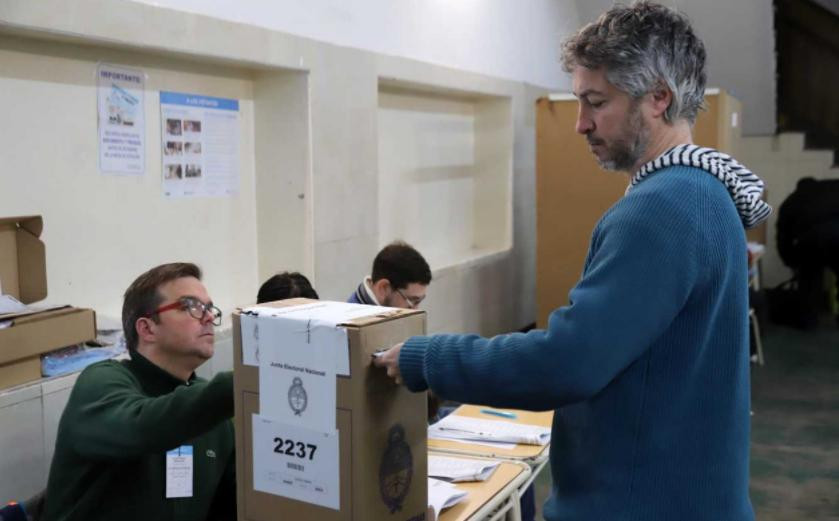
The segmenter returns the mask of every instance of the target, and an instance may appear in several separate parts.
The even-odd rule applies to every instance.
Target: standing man
[[[418,251],[406,243],[398,241],[385,246],[376,256],[373,263],[372,274],[364,279],[347,301],[353,303],[411,309],[417,308],[424,299],[432,277],[429,265]]]
[[[235,497],[233,411],[233,373],[221,372],[208,382],[195,376],[194,371],[214,353],[214,325],[220,325],[221,316],[200,280],[202,271],[194,264],[176,263],[157,266],[137,278],[125,293],[122,318],[130,359],[123,362],[108,360],[91,365],[79,375],[61,419],[46,494],[44,521],[129,521],[134,520],[177,521],[234,520],[236,516]]]
[[[552,312],[547,329],[485,338],[472,335],[413,336],[375,361],[415,392],[429,387],[441,397],[465,402],[539,410],[555,409],[550,458],[554,489],[544,508],[545,520],[748,521],[754,518],[748,495],[749,457],[749,381],[746,243],[744,228],[758,224],[772,211],[760,198],[763,182],[729,156],[692,144],[691,127],[703,102],[706,51],[683,14],[651,2],[639,2],[629,6],[617,5],[563,43],[563,63],[573,77],[573,90],[579,101],[577,131],[587,139],[597,160],[606,169],[627,172],[630,181],[625,196],[605,213],[595,228],[581,279],[569,295],[569,305]]]

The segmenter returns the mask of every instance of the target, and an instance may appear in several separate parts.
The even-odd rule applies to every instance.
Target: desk
[[[467,482],[454,484],[457,488],[470,493],[466,500],[446,510],[438,517],[438,521],[495,521],[507,518],[516,521],[520,521],[519,498],[519,491],[524,483],[530,478],[531,472],[530,467],[524,462],[503,461],[496,469],[488,480],[481,482]]]
[[[485,458],[526,462],[531,468],[532,472],[527,481],[519,488],[523,493],[547,464],[550,447],[550,444],[543,446],[518,444],[512,449],[495,448],[484,445],[472,444],[449,440],[428,439],[428,446],[429,450],[454,454],[478,456]],[[511,421],[515,423],[537,425],[550,428],[553,420],[553,411],[535,412],[515,410],[517,417],[514,421],[487,415],[479,412],[484,407],[472,405],[462,405],[451,414],[488,420]]]

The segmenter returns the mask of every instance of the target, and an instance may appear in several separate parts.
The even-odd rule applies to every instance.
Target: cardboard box
[[[12,315],[0,315],[0,321],[13,320],[12,326],[0,329],[0,389],[41,378],[39,354],[96,338],[95,312],[89,309],[74,308],[69,306],[35,313]],[[11,295],[26,304],[44,299],[47,294],[45,254],[45,246],[39,238],[43,228],[43,222],[40,216],[0,218],[0,286],[4,294]]]
[[[427,406],[425,393],[411,393],[403,386],[396,385],[383,370],[372,366],[372,353],[380,348],[402,342],[411,336],[425,334],[426,321],[425,312],[411,310],[394,310],[387,313],[353,320],[345,324],[349,338],[350,375],[336,377],[336,423],[339,436],[340,510],[333,509],[254,490],[252,414],[259,412],[259,367],[243,364],[240,311],[233,314],[235,413],[238,518],[242,521],[275,521],[292,519],[296,521],[418,521],[426,519],[427,496]],[[410,449],[411,468],[401,468],[398,478],[403,484],[409,479],[409,486],[394,497],[383,491],[383,485],[393,483],[392,468],[394,451],[393,433],[399,431],[398,450]],[[315,302],[306,299],[292,299],[264,305],[282,307]]]

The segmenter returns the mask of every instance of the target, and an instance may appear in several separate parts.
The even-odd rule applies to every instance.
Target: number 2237
[[[313,444],[306,444],[289,439],[284,439],[279,437],[275,437],[274,440],[275,445],[274,452],[279,454],[283,454],[297,457],[303,459],[307,459],[307,449],[309,450],[308,455],[308,460],[313,460],[313,459],[317,446]]]

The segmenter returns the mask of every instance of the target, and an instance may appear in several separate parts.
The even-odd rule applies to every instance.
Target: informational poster
[[[338,510],[340,506],[340,491],[339,436],[338,431],[333,429],[328,432],[322,432],[284,424],[254,413],[252,417],[253,449],[253,482],[255,490],[281,496]]]
[[[240,129],[238,100],[182,93],[160,91],[162,131],[162,183],[164,196],[168,198],[197,197],[229,197],[239,193],[239,141]]]
[[[99,152],[99,169],[104,174],[133,175],[143,175],[145,170],[144,125],[144,73],[140,70],[105,64],[100,64],[97,69]]]

